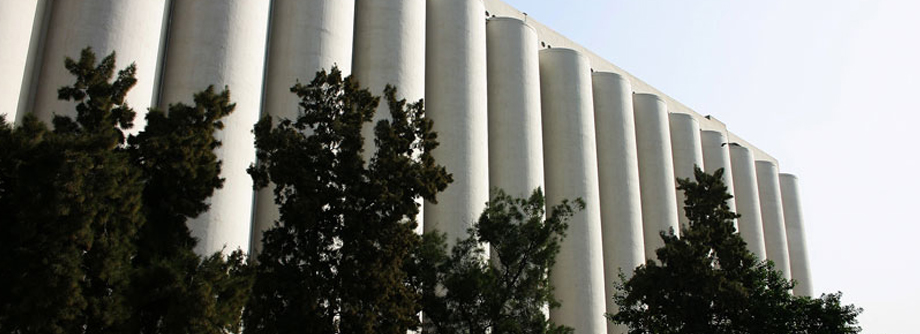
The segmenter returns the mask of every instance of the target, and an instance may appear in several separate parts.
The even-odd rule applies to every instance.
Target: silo
[[[75,102],[58,101],[58,88],[75,83],[75,77],[64,68],[65,57],[79,59],[81,50],[91,46],[99,61],[112,52],[116,52],[116,67],[119,71],[132,63],[137,64],[136,83],[127,96],[127,102],[137,113],[133,132],[137,132],[144,128],[146,110],[154,105],[158,81],[157,74],[161,56],[161,39],[164,35],[168,0],[99,0],[95,1],[54,1],[50,3],[51,11],[47,31],[40,77],[37,82],[34,109],[40,119],[50,122],[54,114],[76,117]]]
[[[797,177],[794,175],[783,173],[779,174],[784,216],[790,261],[791,275],[792,279],[797,280],[797,285],[793,288],[793,293],[798,296],[812,296],[813,292],[806,243],[806,235],[804,225],[804,220]]]
[[[439,231],[446,234],[449,244],[468,235],[467,231],[482,212],[489,198],[487,84],[485,9],[482,0],[427,0],[427,18],[425,91],[427,114],[434,122],[433,129],[438,135],[440,146],[432,152],[433,157],[453,175],[453,181],[446,190],[437,196],[437,204],[426,202],[424,212],[425,231]]]
[[[541,100],[543,121],[544,161],[546,181],[546,206],[553,206],[565,199],[583,198],[587,206],[570,219],[566,237],[562,244],[550,277],[555,289],[555,297],[562,303],[562,307],[550,310],[550,317],[557,324],[573,327],[577,333],[601,333],[606,331],[606,321],[603,315],[607,296],[605,291],[600,204],[591,75],[588,58],[574,50],[554,48],[540,51]]]
[[[397,98],[406,100],[411,103],[421,100],[425,95],[425,70],[426,0],[355,0],[354,37],[352,70],[355,77],[363,87],[367,87],[374,95],[382,96],[385,86],[389,84],[397,87]],[[363,128],[365,158],[368,162],[375,152],[373,128],[377,122],[391,117],[386,100],[382,99],[372,122]],[[417,217],[419,224],[416,230],[420,234],[423,230],[423,214],[421,211]],[[423,208],[421,202],[418,207]]]
[[[601,207],[604,265],[606,297],[606,311],[612,314],[619,311],[612,298],[615,291],[613,283],[619,281],[619,272],[630,275],[637,266],[645,263],[645,256],[639,174],[636,144],[636,136],[631,85],[628,80],[616,73],[604,72],[595,72],[592,77],[593,81],[593,94]],[[627,328],[609,323],[607,333],[626,333]]]
[[[659,233],[672,231],[679,236],[679,229],[677,204],[676,186],[671,145],[667,107],[664,101],[656,95],[650,94],[633,94],[636,134],[638,163],[639,169],[645,252],[646,259],[657,259],[656,250],[664,245]]]
[[[228,87],[236,107],[233,113],[223,120],[224,128],[216,133],[216,138],[223,143],[215,152],[222,163],[223,188],[216,191],[210,199],[210,210],[189,223],[193,236],[200,239],[195,251],[202,255],[224,250],[249,249],[253,198],[252,181],[246,170],[255,160],[254,138],[251,131],[260,114],[268,26],[270,7],[268,1],[258,0],[216,1],[174,0],[172,13],[167,56],[163,78],[161,107],[174,103],[192,103],[192,95],[212,85],[218,90]]]
[[[540,94],[539,52],[539,44],[535,30],[521,20],[515,18],[502,17],[490,19],[487,24],[488,82],[488,120],[489,156],[498,158],[489,160],[489,179],[492,189],[501,189],[511,196],[520,197],[527,197],[538,187],[542,189],[544,184]]]
[[[35,59],[38,53],[42,30],[44,24],[46,0],[18,0],[0,2],[0,51],[0,71],[3,75],[0,79],[0,115],[5,115],[6,122],[11,124],[16,122],[18,113],[26,112]],[[59,64],[63,69],[63,62]]]
[[[781,271],[786,279],[791,279],[791,274],[784,216],[781,197],[778,170],[776,164],[770,161],[759,161],[755,164],[763,225],[766,250],[768,259],[774,262],[776,270]]]
[[[764,238],[764,227],[761,212],[758,185],[753,154],[748,148],[733,143],[729,145],[736,209],[739,215],[738,222],[738,229],[741,236],[747,244],[749,250],[760,260],[766,260],[767,256]]]
[[[731,161],[728,142],[725,134],[721,131],[703,130],[700,134],[702,144],[703,156],[705,171],[711,174],[720,168],[723,169],[723,181],[728,190],[728,192],[734,196],[734,185],[731,167]],[[735,210],[735,199],[732,198],[727,201],[728,206],[731,210]],[[735,223],[736,230],[737,228],[737,219]]]
[[[668,116],[675,178],[688,179],[695,182],[694,172],[694,168],[704,169],[704,162],[700,132],[699,122],[691,115],[684,113],[670,113]],[[685,197],[682,191],[677,191],[676,202],[680,226],[687,227],[689,221],[686,216],[684,208]]]
[[[265,82],[265,98],[262,114],[272,116],[277,124],[277,119],[296,119],[299,113],[299,98],[289,91],[296,82],[308,83],[314,78],[317,71],[324,70],[328,71],[335,65],[346,76],[351,73],[355,6],[354,1],[328,0],[275,0],[272,7],[269,49]],[[261,248],[262,232],[272,227],[274,222],[279,218],[278,207],[274,202],[273,185],[257,191],[251,242],[252,254],[257,254]]]

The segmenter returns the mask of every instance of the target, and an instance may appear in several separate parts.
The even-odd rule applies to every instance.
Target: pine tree
[[[0,267],[0,333],[45,333],[174,332],[219,333],[239,330],[241,310],[251,282],[241,253],[234,253],[227,259],[218,254],[203,259],[192,252],[195,242],[184,223],[208,208],[204,201],[221,184],[219,163],[212,151],[218,144],[212,134],[221,127],[220,119],[233,110],[228,91],[216,95],[211,88],[197,95],[195,107],[172,105],[169,114],[154,110],[148,114],[148,127],[135,137],[124,134],[132,127],[135,113],[124,99],[134,83],[134,64],[120,71],[113,81],[115,58],[114,52],[97,63],[94,52],[86,48],[78,61],[67,59],[64,66],[77,78],[74,84],[60,89],[59,98],[76,101],[76,118],[55,116],[52,131],[29,113],[18,128],[0,123],[0,211]]]
[[[14,129],[4,126],[0,149],[3,155],[0,164],[0,210],[5,213],[0,217],[0,267],[4,268],[0,277],[0,332],[99,333],[107,331],[130,316],[125,293],[130,282],[131,260],[135,250],[133,240],[144,219],[140,212],[142,183],[139,172],[131,166],[130,157],[124,148],[125,136],[123,131],[131,127],[135,112],[124,102],[127,92],[135,82],[133,65],[119,72],[117,78],[110,82],[115,70],[115,54],[104,57],[97,66],[95,55],[89,50],[84,50],[79,61],[67,59],[66,68],[77,77],[74,85],[60,89],[59,98],[76,102],[77,119],[55,116],[53,132],[31,115],[26,115],[21,126]]]
[[[194,106],[180,104],[170,105],[168,113],[153,108],[147,115],[147,126],[141,133],[128,139],[132,161],[142,172],[144,179],[143,199],[146,221],[138,237],[138,252],[134,260],[135,269],[131,293],[133,316],[125,327],[128,332],[151,333],[220,333],[240,331],[242,308],[247,301],[253,278],[242,251],[237,250],[227,256],[217,253],[203,258],[193,252],[197,241],[193,239],[187,226],[188,220],[208,210],[206,200],[224,181],[220,178],[221,166],[214,151],[220,144],[214,137],[214,132],[224,127],[221,120],[234,110],[228,89],[216,94],[212,86],[194,95]]]
[[[690,221],[688,227],[682,229],[680,239],[672,233],[660,232],[665,245],[656,251],[660,264],[653,259],[636,269],[633,276],[617,283],[618,293],[613,297],[620,309],[617,314],[607,314],[611,321],[628,326],[630,334],[649,333],[663,334],[674,333],[824,333],[815,329],[846,328],[851,330],[844,333],[858,333],[855,317],[861,310],[851,306],[840,307],[838,298],[823,298],[818,300],[790,295],[793,283],[784,279],[771,262],[760,262],[746,248],[746,244],[736,232],[732,221],[740,216],[729,210],[726,200],[731,198],[722,180],[722,168],[710,175],[696,168],[694,181],[678,178],[678,189],[685,193],[685,212]],[[832,318],[837,320],[827,322],[819,318]]]
[[[426,235],[425,246],[420,254],[420,266],[425,294],[424,303],[425,327],[426,333],[451,334],[506,333],[510,334],[573,333],[573,329],[556,325],[549,321],[543,311],[546,306],[557,307],[559,303],[553,299],[549,273],[568,225],[567,221],[576,211],[584,208],[584,203],[580,199],[572,203],[565,201],[551,208],[549,216],[546,215],[544,198],[540,189],[536,189],[529,198],[513,198],[498,189],[479,219],[470,230],[470,236],[457,243],[448,255],[443,235]],[[487,261],[482,243],[489,243],[494,258]]]
[[[449,183],[450,177],[442,167],[435,164],[429,152],[438,145],[421,103],[410,104],[395,98],[395,88],[387,87],[385,94],[392,120],[377,123],[374,129],[376,152],[370,161],[363,160],[364,140],[360,130],[371,121],[379,101],[350,77],[343,79],[339,70],[334,67],[330,72],[320,71],[308,85],[298,84],[291,89],[301,100],[299,117],[293,120],[283,119],[275,123],[267,117],[255,126],[258,163],[249,170],[258,186],[267,186],[271,181],[281,217],[263,236],[263,252],[259,254],[253,295],[244,313],[245,331],[251,333],[374,333],[403,334],[409,329],[417,327],[420,295],[409,272],[413,252],[419,247],[420,237],[413,232],[419,208],[416,199],[420,197],[430,200]]]

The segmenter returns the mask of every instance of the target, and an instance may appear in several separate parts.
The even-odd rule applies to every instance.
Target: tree
[[[572,333],[573,329],[552,324],[543,312],[546,306],[557,307],[558,303],[552,298],[552,287],[549,281],[549,270],[553,265],[567,226],[567,221],[576,211],[584,208],[584,203],[580,199],[572,203],[565,201],[551,208],[547,218],[542,190],[536,189],[529,198],[513,198],[498,190],[470,231],[470,236],[458,242],[448,255],[443,235],[426,235],[426,241],[420,256],[420,264],[425,295],[424,302],[425,328],[428,333],[448,334],[463,333]],[[482,243],[488,243],[492,251],[491,262],[485,259]]]
[[[632,334],[647,333],[857,333],[856,316],[862,311],[852,306],[840,307],[838,294],[815,300],[805,297],[794,297],[790,293],[793,283],[785,280],[770,262],[760,262],[746,248],[746,244],[736,232],[732,221],[740,216],[728,209],[727,202],[730,197],[722,180],[722,168],[710,176],[696,167],[695,182],[688,179],[678,179],[678,189],[685,192],[685,211],[689,220],[689,227],[682,228],[680,239],[672,233],[661,232],[665,245],[656,251],[660,264],[652,259],[638,268],[630,279],[621,276],[614,299],[621,310],[616,314],[607,314],[611,321],[628,326]]]
[[[419,206],[416,199],[420,197],[433,201],[437,192],[445,189],[451,178],[444,168],[435,164],[429,152],[438,145],[421,102],[410,104],[396,98],[396,88],[386,87],[385,94],[392,120],[378,122],[374,129],[376,152],[368,162],[363,159],[364,141],[360,130],[371,121],[379,101],[350,77],[343,79],[339,70],[334,67],[330,72],[322,71],[307,85],[297,84],[290,90],[300,98],[301,113],[295,120],[283,119],[274,124],[272,118],[265,117],[255,127],[258,163],[249,169],[258,187],[274,184],[275,202],[279,205],[280,219],[263,236],[263,252],[259,254],[253,295],[244,313],[246,333],[404,333],[409,329],[417,327],[421,296],[409,272],[413,252],[420,246],[420,237],[414,233]]]
[[[66,68],[77,77],[74,85],[59,89],[59,98],[76,101],[77,119],[57,116],[53,119],[53,132],[31,115],[25,115],[22,126],[12,129],[5,125],[2,130],[0,173],[0,203],[1,217],[0,264],[4,269],[0,277],[0,332],[44,332],[49,333],[102,332],[123,321],[130,315],[124,293],[128,289],[135,235],[143,222],[141,194],[142,184],[139,172],[131,166],[130,157],[123,146],[125,139],[123,129],[131,128],[134,112],[125,102],[125,94],[135,82],[133,65],[119,72],[117,78],[110,83],[115,67],[114,54],[105,58],[97,65],[92,51],[84,50],[79,61],[67,59]]]
[[[19,128],[0,123],[0,211],[0,267],[0,332],[84,333],[133,332],[188,332],[219,333],[236,328],[249,284],[241,252],[226,260],[219,253],[203,259],[191,252],[195,242],[184,223],[208,208],[204,200],[221,184],[219,163],[211,150],[218,145],[212,133],[221,126],[220,119],[232,111],[228,93],[214,94],[212,88],[196,95],[196,107],[171,106],[169,115],[153,109],[148,115],[148,127],[135,137],[125,134],[133,125],[135,113],[124,99],[134,83],[134,64],[119,72],[113,81],[115,58],[114,52],[97,63],[93,51],[84,49],[79,60],[66,59],[65,66],[76,78],[75,84],[59,89],[59,98],[76,101],[76,118],[55,116],[52,131],[29,113]]]
[[[252,272],[241,250],[237,250],[225,257],[220,253],[202,257],[193,252],[197,242],[191,235],[186,222],[209,209],[206,200],[224,181],[220,177],[221,165],[214,151],[221,143],[214,138],[214,132],[224,127],[221,120],[234,110],[228,89],[216,94],[212,86],[194,95],[194,105],[176,104],[169,106],[169,113],[153,108],[147,115],[147,125],[143,132],[128,139],[132,161],[142,172],[144,183],[143,196],[146,221],[138,236],[138,251],[134,259],[135,268],[131,293],[133,315],[126,328],[129,332],[150,333],[212,333],[239,332],[241,328],[241,314],[252,286]]]

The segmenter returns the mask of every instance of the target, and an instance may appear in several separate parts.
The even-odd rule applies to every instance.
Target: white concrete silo
[[[794,175],[782,173],[779,174],[784,216],[790,261],[791,276],[797,283],[792,292],[798,296],[812,296],[813,293],[807,249],[806,244],[806,235],[804,225],[804,220],[797,177]]]
[[[328,0],[275,0],[272,5],[269,51],[265,81],[265,97],[262,114],[274,117],[276,125],[279,119],[295,119],[299,114],[299,100],[296,95],[290,92],[290,88],[298,81],[305,84],[310,82],[320,70],[329,71],[334,65],[346,76],[351,73],[355,9],[354,1]],[[273,226],[274,222],[279,218],[278,206],[274,203],[273,185],[257,191],[251,242],[252,255],[258,254],[261,249],[262,232]]]
[[[645,255],[639,175],[632,93],[630,82],[619,74],[607,72],[595,72],[592,77],[593,81],[593,93],[602,224],[606,302],[606,312],[613,314],[617,313],[618,309],[612,298],[615,291],[613,283],[619,281],[619,272],[629,276],[637,266],[645,263]],[[628,328],[608,323],[608,334],[626,333]]]
[[[490,19],[487,24],[488,82],[488,120],[489,156],[497,158],[489,159],[489,181],[492,189],[501,189],[511,196],[520,197],[527,197],[538,187],[542,189],[544,185],[539,62],[539,44],[535,30],[521,20],[515,18],[501,17]]]
[[[10,124],[15,123],[22,113],[27,112],[32,78],[37,57],[39,53],[47,3],[45,0],[0,1],[0,51],[0,73],[4,73],[0,78],[0,115],[5,115],[6,122]],[[59,64],[63,68],[63,61]]]
[[[684,113],[669,113],[668,117],[675,178],[688,179],[695,182],[694,169],[697,168],[704,169],[704,162],[699,123],[692,115]],[[677,191],[676,202],[680,226],[687,227],[689,221],[686,216],[684,208],[685,197],[682,191]]]
[[[433,157],[453,175],[453,181],[446,190],[437,196],[437,204],[426,201],[424,211],[424,232],[436,231],[446,234],[449,245],[459,238],[465,238],[469,229],[485,208],[485,203],[489,200],[487,87],[486,42],[486,17],[482,0],[427,0],[426,81],[425,91],[427,114],[434,122],[433,129],[438,135],[440,146],[432,152]]]
[[[410,104],[425,98],[425,78],[426,0],[355,0],[355,7],[353,57],[352,68],[353,76],[359,81],[360,85],[367,88],[375,95],[382,96],[386,85],[390,84],[397,88],[397,99],[406,99]],[[382,99],[372,122],[364,127],[362,133],[365,141],[364,148],[364,157],[367,162],[375,154],[373,129],[377,122],[392,118],[386,100]],[[415,231],[423,232],[423,211],[416,218],[419,224]],[[424,208],[419,199],[419,210]]]
[[[667,107],[664,101],[656,95],[650,94],[633,94],[636,131],[637,151],[639,169],[645,252],[646,259],[657,259],[656,250],[664,245],[659,233],[672,231],[679,236],[679,230],[676,187],[670,136]]]
[[[603,255],[600,205],[591,75],[588,59],[577,51],[559,48],[540,50],[541,101],[543,120],[544,161],[546,180],[546,206],[558,204],[564,199],[582,198],[586,204],[585,209],[572,217],[550,278],[555,288],[555,297],[563,306],[550,311],[550,317],[557,324],[573,327],[576,333],[601,333],[607,330],[604,315],[606,295],[603,268]]]
[[[774,162],[757,160],[755,164],[756,168],[757,179],[766,250],[768,259],[774,262],[776,270],[781,271],[786,279],[791,279],[791,274],[782,199],[780,189],[778,169]]]
[[[734,196],[734,186],[729,145],[725,134],[721,131],[703,130],[700,134],[703,152],[705,172],[712,174],[719,169],[723,169],[723,175],[722,179],[726,187],[728,192]],[[731,198],[727,202],[729,208],[734,211],[735,210],[735,199]],[[735,220],[735,228],[738,229],[737,220]]]
[[[760,205],[760,198],[753,154],[748,148],[733,143],[729,145],[734,188],[735,203],[737,211],[740,216],[738,220],[738,229],[741,236],[747,244],[749,250],[760,260],[766,260],[767,256],[764,238],[764,231]]]
[[[91,46],[98,60],[116,51],[116,72],[135,62],[137,69],[136,76],[137,82],[126,97],[128,103],[137,113],[133,132],[137,132],[144,128],[146,110],[154,105],[156,93],[161,52],[160,47],[164,35],[168,0],[100,0],[96,1],[54,1],[50,3],[51,10],[45,43],[40,77],[37,82],[34,109],[37,116],[44,121],[50,122],[54,115],[76,117],[75,102],[58,100],[58,88],[75,83],[75,77],[64,68],[65,57],[79,59],[81,50]]]
[[[212,85],[218,90],[228,87],[236,107],[232,114],[223,120],[224,129],[217,132],[215,137],[223,143],[215,152],[222,162],[221,174],[225,181],[222,189],[217,190],[210,199],[210,210],[189,223],[193,236],[200,239],[195,251],[202,255],[224,250],[249,249],[253,199],[252,180],[245,170],[255,159],[254,137],[251,131],[260,114],[263,86],[263,76],[270,9],[269,2],[262,0],[214,1],[174,0],[172,13],[167,56],[163,78],[161,107],[174,103],[191,103],[192,95]]]
[[[382,96],[386,85],[390,84],[397,88],[397,98],[405,99],[409,102],[415,102],[425,97],[425,44],[426,0],[356,0],[355,4],[354,35],[352,69],[353,75],[363,87],[367,88],[375,95]],[[379,120],[390,119],[390,114],[385,99],[382,99],[372,124],[364,129],[363,134],[365,138],[365,157],[369,158],[374,154],[373,127]]]

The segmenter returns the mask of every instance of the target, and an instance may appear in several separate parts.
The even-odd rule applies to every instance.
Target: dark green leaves
[[[293,120],[262,119],[255,128],[258,163],[249,170],[258,186],[272,185],[280,213],[280,220],[263,235],[263,251],[258,256],[257,277],[252,297],[244,315],[247,333],[403,333],[419,324],[420,294],[416,279],[411,273],[413,252],[420,248],[420,237],[413,232],[419,210],[417,199],[421,197],[433,199],[435,194],[445,188],[450,179],[444,168],[435,164],[429,153],[437,144],[421,102],[410,104],[395,98],[395,88],[385,89],[391,120],[369,125],[380,100],[334,68],[329,72],[321,71],[308,85],[298,84],[291,89],[300,99],[301,114]],[[374,125],[375,148],[365,148],[362,128]]]
[[[513,198],[498,190],[470,232],[471,237],[460,241],[447,256],[442,237],[426,235],[426,251],[422,253],[423,265],[430,274],[424,275],[426,330],[433,333],[570,333],[571,329],[555,325],[548,321],[543,311],[547,307],[556,305],[549,280],[549,274],[567,227],[567,220],[577,211],[585,207],[581,200],[571,203],[566,201],[550,209],[550,215],[546,217],[544,198],[539,188],[528,198]],[[491,262],[484,253],[483,242],[491,246]]]
[[[730,211],[726,202],[731,197],[722,181],[722,169],[710,175],[696,168],[694,181],[679,178],[677,187],[686,194],[685,211],[690,221],[689,227],[681,229],[681,237],[662,233],[665,245],[656,252],[661,263],[652,260],[637,269],[631,278],[622,277],[617,285],[618,293],[613,297],[620,310],[617,314],[608,315],[611,321],[628,326],[631,333],[688,333],[858,333],[856,316],[862,311],[851,306],[839,306],[839,295],[831,295],[816,300],[806,297],[797,297],[790,294],[793,285],[774,269],[771,262],[759,262],[746,248],[745,243],[735,231],[733,220],[739,216]]]

